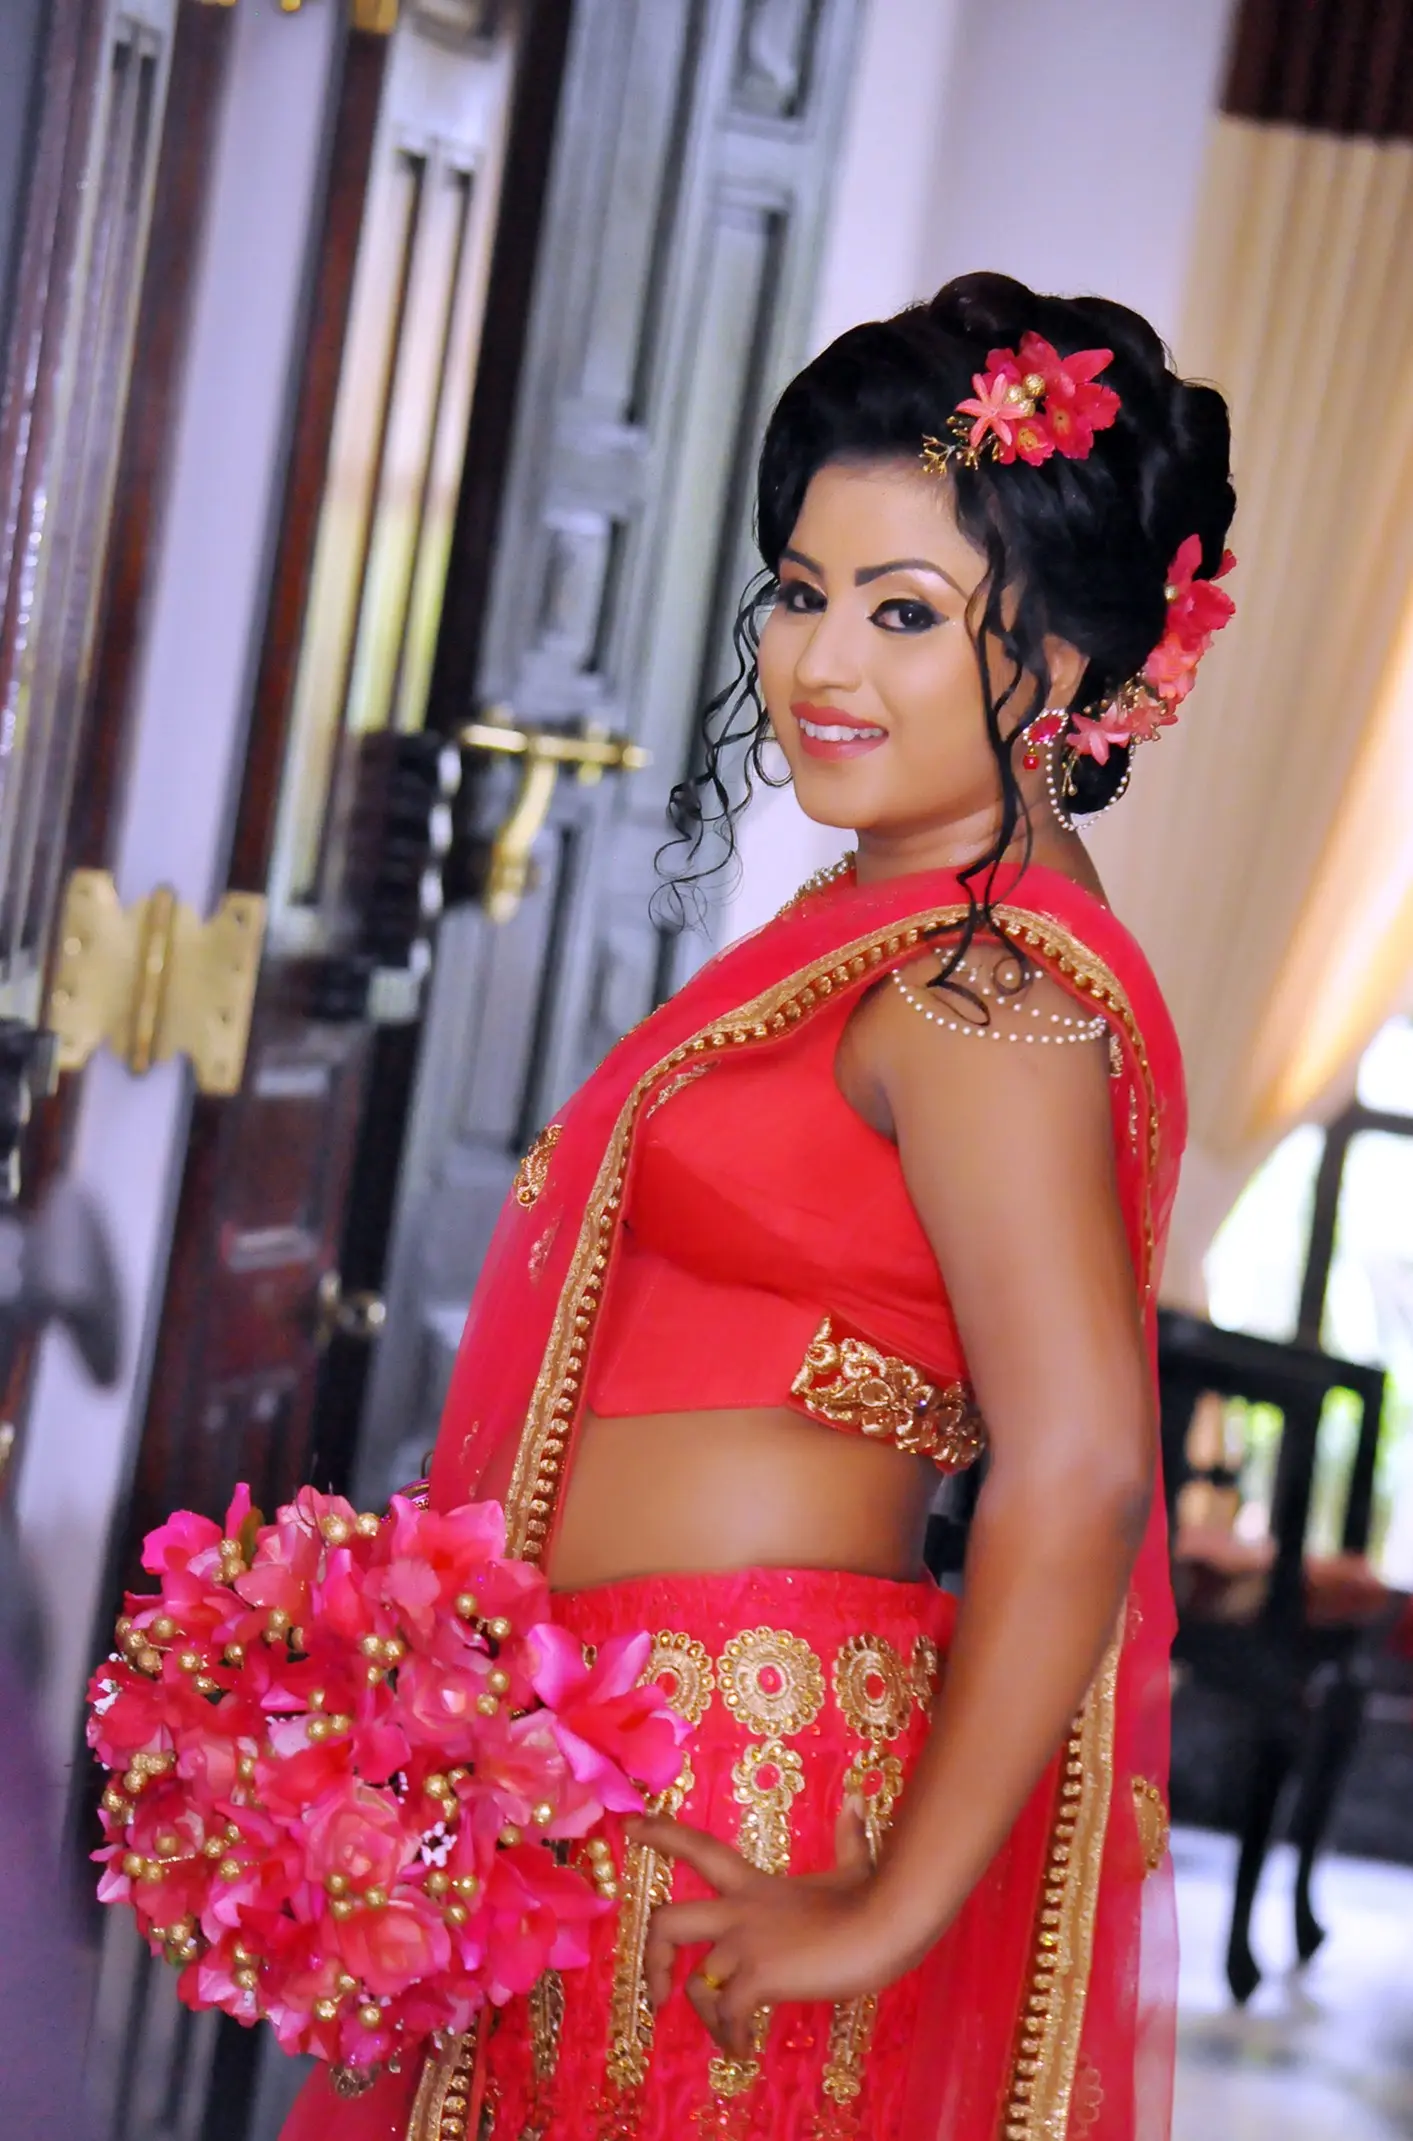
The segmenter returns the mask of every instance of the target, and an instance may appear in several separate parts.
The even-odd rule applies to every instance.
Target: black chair
[[[1366,1561],[1385,1388],[1384,1372],[1293,1344],[1282,1344],[1220,1329],[1195,1317],[1164,1310],[1158,1321],[1163,1456],[1178,1615],[1174,1660],[1199,1682],[1234,1699],[1248,1720],[1250,1752],[1226,1970],[1234,1997],[1244,2003],[1261,1978],[1249,1941],[1250,1915],[1283,1793],[1290,1784],[1295,1796],[1288,1831],[1296,1846],[1295,1935],[1300,1959],[1310,1959],[1324,1936],[1309,1903],[1312,1869],[1359,1734],[1370,1662],[1403,1601],[1380,1584]],[[1241,1475],[1222,1463],[1195,1467],[1188,1454],[1194,1413],[1206,1394],[1273,1406],[1282,1419],[1271,1500],[1268,1541],[1258,1544],[1233,1540],[1228,1554],[1180,1520],[1182,1491],[1194,1478],[1230,1490]],[[1320,1420],[1327,1397],[1333,1390],[1351,1391],[1361,1407],[1361,1420],[1345,1492],[1340,1555],[1316,1561],[1306,1550]]]

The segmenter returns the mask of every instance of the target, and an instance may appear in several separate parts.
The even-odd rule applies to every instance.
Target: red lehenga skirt
[[[619,1582],[558,1598],[557,1616],[587,1644],[646,1627],[656,1636],[650,1669],[693,1728],[682,1778],[667,1796],[667,1811],[730,1842],[761,1869],[777,1874],[821,1871],[834,1863],[838,1817],[847,1797],[861,1797],[874,1833],[882,1835],[924,1738],[954,1601],[932,1586],[833,1573],[757,1570]],[[649,1914],[661,1902],[709,1893],[695,1874],[625,1840],[616,1820],[608,1831],[619,1896],[618,1910],[598,1922],[591,1961],[499,2012],[484,2055],[485,2130],[505,2141],[672,2141],[701,2134],[747,2141],[880,2141],[895,2136],[920,2012],[916,1973],[874,1997],[838,2005],[783,2007],[762,2021],[757,2057],[739,2062],[720,2055],[680,1987],[700,1955],[682,1954],[673,1998],[655,2016],[646,2000],[641,1966]]]
[[[764,2020],[756,2056],[742,2063],[721,2056],[680,1988],[701,1954],[683,1953],[672,1998],[654,2015],[644,1995],[642,1963],[648,1918],[657,1904],[707,1893],[696,1875],[626,1841],[616,1817],[579,1847],[585,1872],[613,1873],[618,1907],[595,1923],[588,1966],[543,1977],[530,1994],[493,2013],[479,2035],[431,2055],[420,2073],[386,2073],[360,2102],[338,2103],[324,2072],[307,2085],[281,2141],[759,2141],[1166,2141],[1172,2052],[1170,1881],[1145,1875],[1142,1822],[1157,1795],[1139,1779],[1116,1795],[1115,1819],[1088,1836],[1088,1797],[1109,1801],[1109,1774],[1128,1779],[1139,1741],[1093,1739],[1079,1726],[953,1924],[919,1968],[872,1998],[778,2008]],[[921,1748],[954,1617],[954,1601],[933,1586],[821,1571],[755,1570],[639,1579],[558,1595],[555,1615],[587,1644],[646,1628],[656,1636],[652,1670],[692,1727],[683,1775],[664,1808],[728,1841],[765,1870],[804,1873],[833,1865],[841,1805],[859,1795],[881,1840]],[[1078,1894],[1080,1915],[1069,1913],[1067,1868],[1101,1851]],[[1126,1714],[1136,1726],[1149,1710],[1136,1701]]]

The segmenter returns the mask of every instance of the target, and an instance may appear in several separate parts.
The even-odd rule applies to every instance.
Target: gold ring
[[[719,1993],[724,1987],[727,1980],[715,1976],[703,1967],[699,1973],[700,1979],[707,1989],[713,1993]]]

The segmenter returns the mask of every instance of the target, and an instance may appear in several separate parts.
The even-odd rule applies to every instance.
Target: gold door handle
[[[337,1336],[367,1343],[379,1337],[386,1323],[387,1311],[384,1299],[374,1291],[357,1291],[344,1295],[341,1274],[336,1270],[325,1271],[319,1283],[317,1297],[316,1341],[322,1350]]]
[[[609,770],[638,771],[650,764],[650,753],[632,740],[588,728],[582,735],[519,727],[506,711],[493,710],[489,719],[469,723],[459,731],[457,741],[464,747],[523,759],[522,779],[511,811],[494,836],[482,902],[492,921],[503,922],[515,913],[527,888],[533,845],[545,825],[561,768],[572,767],[580,785],[595,785]]]

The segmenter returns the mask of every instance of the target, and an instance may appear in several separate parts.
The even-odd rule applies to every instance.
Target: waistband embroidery
[[[986,1448],[986,1431],[969,1385],[959,1381],[941,1387],[928,1382],[917,1368],[858,1337],[836,1333],[832,1317],[825,1316],[790,1387],[809,1415],[833,1426],[861,1433],[870,1439],[889,1441],[906,1453],[929,1456],[940,1471],[962,1471],[978,1459]]]

